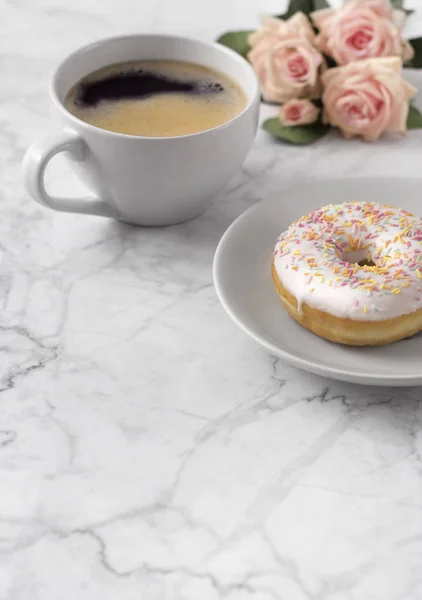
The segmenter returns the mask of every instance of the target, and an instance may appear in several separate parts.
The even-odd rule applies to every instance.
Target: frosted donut
[[[402,339],[422,331],[422,219],[404,210],[376,203],[351,202],[339,205],[328,205],[301,218],[279,236],[273,255],[272,276],[278,293],[286,309],[296,321],[319,336],[335,342],[352,345],[381,345]]]

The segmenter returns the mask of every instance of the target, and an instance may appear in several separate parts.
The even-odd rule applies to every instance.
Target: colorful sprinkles
[[[421,298],[422,262],[422,219],[404,210],[376,203],[351,202],[340,205],[328,205],[301,218],[279,236],[274,253],[275,264],[278,272],[282,264],[287,273],[294,270],[299,289],[317,296],[316,287],[323,286],[329,298],[335,298],[335,289],[348,287],[356,291],[351,300],[352,311],[356,318],[368,318],[389,308],[394,298],[404,294],[409,305],[408,310],[403,309],[402,314],[422,308]],[[380,315],[372,318],[384,318]]]

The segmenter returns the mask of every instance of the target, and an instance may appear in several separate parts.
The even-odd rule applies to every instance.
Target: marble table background
[[[255,26],[257,11],[280,12],[282,0],[101,0],[0,0],[0,600],[420,600],[422,596],[422,389],[368,388],[329,381],[297,370],[269,355],[234,327],[217,302],[212,282],[212,256],[222,234],[237,215],[267,195],[304,177],[384,175],[422,178],[422,132],[413,132],[400,142],[385,139],[374,146],[357,141],[346,143],[334,135],[312,147],[298,148],[277,144],[261,131],[243,167],[203,217],[189,224],[161,230],[136,229],[106,220],[52,213],[31,202],[22,189],[20,165],[25,148],[35,139],[50,133],[46,85],[57,61],[78,46],[104,36],[135,31],[177,32],[210,39],[227,28]],[[78,187],[60,162],[50,170],[51,185],[66,193]],[[416,15],[408,26],[422,33],[422,19]],[[409,77],[422,88],[422,75],[411,73]]]

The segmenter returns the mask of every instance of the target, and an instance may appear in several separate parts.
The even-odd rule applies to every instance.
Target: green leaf
[[[390,0],[392,7],[397,10],[402,10],[408,15],[412,14],[414,11],[410,9],[405,9],[403,5],[404,5],[404,0]]]
[[[314,0],[313,3],[313,9],[315,10],[319,10],[329,8],[331,8],[326,0]]]
[[[277,18],[288,19],[292,16],[297,12],[301,11],[307,15],[313,10],[313,0],[290,0],[289,5],[287,11],[283,14],[278,16]]]
[[[224,34],[217,39],[217,42],[225,46],[230,48],[245,58],[246,58],[250,48],[248,41],[249,35],[254,31],[251,30],[247,31],[238,31],[228,32]]]
[[[415,39],[409,40],[409,41],[412,46],[414,50],[415,54],[413,58],[408,64],[409,67],[417,69],[418,68],[422,68],[422,38],[417,38]]]
[[[330,128],[329,126],[318,123],[300,126],[285,126],[281,124],[278,118],[270,118],[263,122],[263,129],[276,138],[294,144],[301,145],[310,144],[315,142],[327,134]]]
[[[421,129],[422,127],[422,115],[419,111],[418,109],[413,106],[409,106],[409,111],[407,121],[407,129]]]
[[[317,10],[330,7],[326,0],[290,0],[289,5],[287,11],[283,14],[278,16],[278,18],[288,19],[296,13],[300,11],[307,15],[308,15],[315,10]]]

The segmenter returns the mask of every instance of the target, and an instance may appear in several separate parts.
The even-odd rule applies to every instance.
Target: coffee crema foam
[[[247,101],[244,91],[232,80],[227,76],[210,68],[191,63],[179,61],[149,60],[151,61],[134,61],[112,65],[91,73],[79,81],[68,93],[64,103],[67,110],[79,119],[102,129],[135,136],[170,137],[191,134],[213,128],[228,122],[245,108]]]

